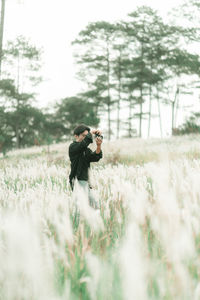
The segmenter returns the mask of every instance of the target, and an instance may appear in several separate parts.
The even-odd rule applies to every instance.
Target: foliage
[[[92,126],[96,127],[99,123],[99,119],[96,114],[95,111],[95,107],[93,103],[87,102],[83,99],[77,96],[75,97],[69,97],[64,99],[59,103],[57,103],[56,108],[56,118],[62,125],[63,123],[63,129],[65,134],[70,134],[70,136],[73,132],[73,129],[79,124],[83,123],[89,125],[87,126]]]
[[[193,115],[189,117],[190,118],[178,128],[175,128],[173,131],[173,135],[182,135],[195,134],[199,134],[200,132],[200,126],[199,122],[200,114],[198,113],[193,113]]]
[[[200,59],[198,54],[194,54],[188,50],[187,43],[196,39],[197,35],[193,27],[187,28],[172,24],[166,24],[156,11],[147,6],[141,6],[128,15],[128,20],[114,23],[102,22],[90,23],[85,29],[80,32],[77,38],[73,43],[76,61],[79,66],[78,76],[85,84],[85,95],[89,95],[90,99],[95,103],[97,111],[100,115],[106,111],[107,115],[108,140],[111,136],[112,115],[117,111],[117,138],[121,127],[126,123],[129,138],[133,135],[132,121],[137,118],[139,119],[138,130],[138,135],[142,137],[142,120],[148,116],[149,120],[148,125],[150,131],[151,113],[151,104],[153,99],[171,106],[172,114],[172,130],[175,125],[175,105],[178,109],[178,101],[177,93],[172,91],[178,91],[179,95],[191,92],[186,84],[182,89],[184,82],[184,76],[194,76],[199,77],[199,73]],[[128,117],[125,122],[120,119],[120,111],[124,100],[128,104]],[[149,101],[149,110],[146,108]],[[159,116],[161,125],[161,113]]]

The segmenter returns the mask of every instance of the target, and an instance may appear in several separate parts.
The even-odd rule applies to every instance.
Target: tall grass
[[[69,164],[67,153],[68,144],[63,144],[51,146],[49,155],[44,148],[33,148],[10,152],[6,158],[0,158],[0,300],[91,299],[143,299],[189,299],[200,299],[199,271],[200,267],[200,164],[198,150],[199,136],[164,140],[127,140],[107,143],[103,146],[104,158],[100,163],[93,165],[91,172],[92,184],[100,205],[100,213],[89,206],[86,197],[81,189],[72,195],[68,182]]]

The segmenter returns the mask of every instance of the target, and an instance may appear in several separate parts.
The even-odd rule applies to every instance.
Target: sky
[[[165,17],[168,11],[173,7],[181,4],[184,0],[169,0],[167,1],[153,0],[67,0],[6,0],[5,24],[4,37],[4,46],[7,40],[15,39],[19,35],[23,35],[30,39],[37,47],[43,47],[43,66],[41,72],[44,80],[37,89],[38,95],[37,97],[39,106],[41,107],[49,105],[62,98],[74,95],[80,91],[81,85],[75,77],[75,68],[73,54],[73,50],[71,43],[78,35],[78,34],[88,23],[100,20],[113,21],[123,19],[138,6],[143,5],[147,5],[159,11],[160,15]]]

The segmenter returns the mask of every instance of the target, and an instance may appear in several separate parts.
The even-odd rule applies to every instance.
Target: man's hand
[[[101,151],[101,145],[103,141],[102,138],[97,136],[95,139],[97,147],[96,152],[98,155]],[[96,134],[101,135],[101,131],[99,130],[94,130],[94,134]]]
[[[93,129],[89,132],[91,132],[91,134],[97,134],[101,135],[101,131],[98,129]]]
[[[101,147],[102,141],[103,140],[99,137],[95,138],[97,146],[97,147]]]
[[[102,138],[97,136],[98,137],[95,137],[96,144],[97,146],[96,152],[98,155],[101,151]],[[102,132],[98,129],[92,129],[90,132],[95,135],[96,134],[100,136],[102,135]]]

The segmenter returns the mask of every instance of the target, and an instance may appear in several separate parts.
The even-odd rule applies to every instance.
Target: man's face
[[[88,134],[88,130],[86,130],[78,136],[76,134],[75,137],[77,142],[81,142],[86,136]]]

